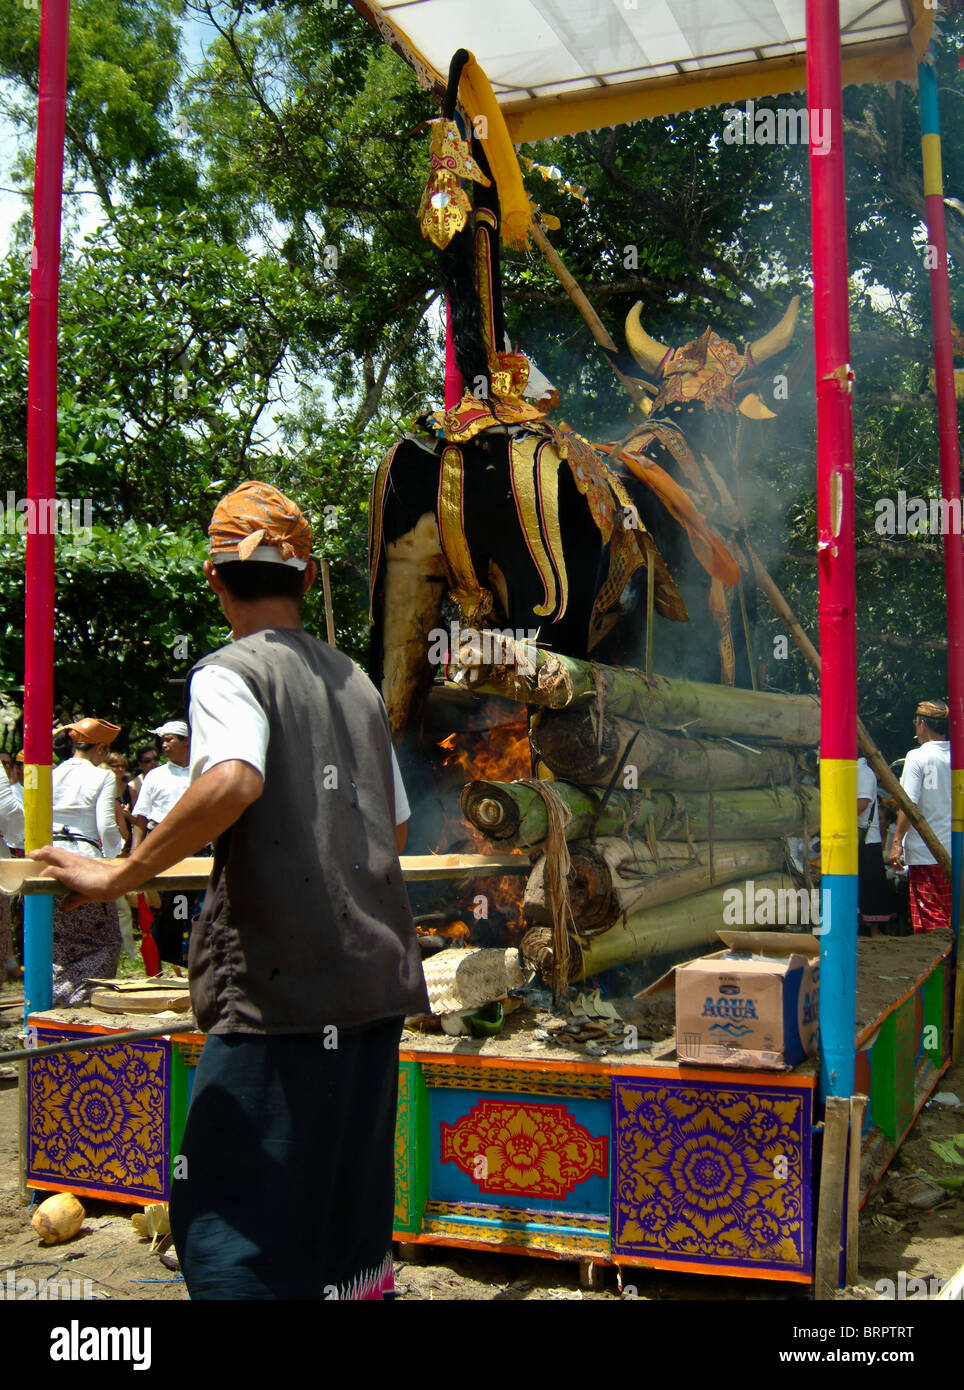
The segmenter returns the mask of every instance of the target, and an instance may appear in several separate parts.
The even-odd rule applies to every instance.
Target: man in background
[[[943,701],[922,701],[917,708],[914,725],[919,747],[907,752],[900,784],[915,804],[949,854],[951,850],[951,779],[948,706]],[[908,868],[912,927],[915,933],[951,928],[952,890],[950,881],[904,811],[900,809],[889,861],[896,866],[903,860]]]
[[[161,743],[162,752],[167,761],[148,769],[130,815],[132,827],[131,848],[135,849],[168,815],[187,790],[190,783],[188,726],[184,720],[170,720],[153,731]],[[160,893],[160,906],[149,920],[149,909],[139,903],[138,912],[142,935],[151,934],[159,959],[155,969],[159,971],[159,962],[164,961],[180,966],[186,963],[186,953],[194,902],[192,897],[183,892]],[[151,974],[148,963],[149,947],[144,962]]]

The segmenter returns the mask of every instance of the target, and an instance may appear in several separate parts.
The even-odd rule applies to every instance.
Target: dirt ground
[[[930,1100],[887,1175],[864,1206],[860,1226],[860,1284],[840,1298],[876,1299],[876,1282],[889,1278],[898,1289],[900,1279],[946,1280],[964,1264],[964,1109]],[[19,1194],[17,1078],[0,1064],[0,1287],[10,1278],[90,1280],[85,1296],[106,1300],[180,1301],[187,1297],[181,1275],[163,1264],[131,1227],[131,1214],[138,1208],[83,1199],[87,1215],[79,1235],[62,1247],[42,1248],[29,1222],[30,1210]],[[581,1289],[577,1263],[429,1247],[406,1248],[396,1265],[397,1298],[408,1301],[620,1300],[615,1269],[603,1269],[597,1289]],[[634,1269],[626,1275],[639,1299],[677,1301],[694,1299],[808,1301],[808,1289],[782,1283],[697,1276]],[[21,987],[7,985],[0,993],[0,1049],[15,1047],[16,999]],[[963,1061],[944,1075],[937,1091],[964,1099]],[[640,1033],[651,1038],[665,1031],[664,1003],[655,1001]]]

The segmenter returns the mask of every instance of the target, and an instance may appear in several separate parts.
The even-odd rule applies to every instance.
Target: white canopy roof
[[[484,69],[503,108],[513,140],[519,142],[732,100],[800,89],[805,86],[805,0],[380,0],[351,0],[354,5],[411,64],[425,81],[444,82],[452,54],[461,47],[470,50]],[[932,31],[935,12],[921,0],[840,0],[844,81],[912,79]]]

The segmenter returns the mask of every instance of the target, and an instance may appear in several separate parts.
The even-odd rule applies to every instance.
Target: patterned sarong
[[[911,917],[914,934],[938,929],[949,929],[951,924],[952,902],[951,882],[939,865],[909,865],[909,878]]]

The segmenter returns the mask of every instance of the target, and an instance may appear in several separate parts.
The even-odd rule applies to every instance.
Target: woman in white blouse
[[[53,804],[53,843],[88,857],[120,857],[123,846],[115,815],[116,782],[111,768],[104,766],[109,747],[119,732],[119,727],[104,720],[87,718],[67,727],[73,747],[73,756],[54,769],[52,776]],[[116,903],[86,903],[65,913],[55,898],[53,932],[53,1002],[56,1007],[75,1006],[88,1001],[91,989],[87,980],[115,976],[123,944]]]
[[[0,858],[8,858],[12,847],[18,843],[22,845],[24,824],[22,807],[14,792],[7,774],[8,761],[12,765],[10,754],[4,753],[0,768]],[[16,970],[16,961],[13,956],[11,932],[11,900],[6,894],[0,893],[0,985],[4,982],[11,969]]]

